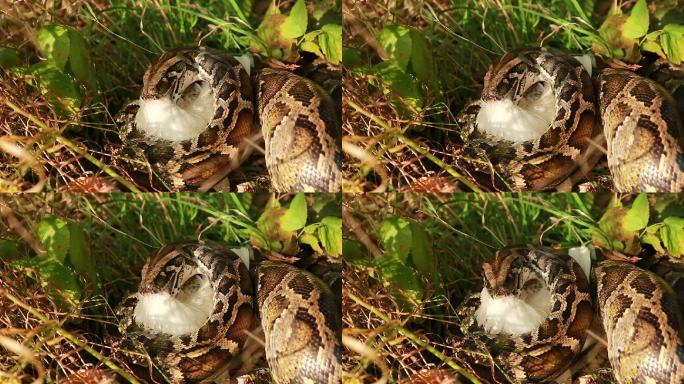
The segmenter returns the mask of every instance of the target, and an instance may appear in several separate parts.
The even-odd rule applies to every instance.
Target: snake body
[[[676,384],[684,382],[684,314],[678,304],[676,295],[665,281],[653,273],[626,263],[611,261],[603,261],[595,270],[597,285],[597,302],[608,343],[608,356],[617,379],[621,384],[642,383],[659,383]]]
[[[553,188],[570,175],[577,167],[580,156],[591,144],[590,139],[596,137],[594,88],[589,74],[577,60],[565,54],[558,54],[536,49],[509,52],[490,68],[485,77],[481,99],[465,107],[457,118],[462,141],[470,148],[486,153],[492,162],[494,173],[498,173],[505,181],[510,190],[537,190]],[[556,114],[548,130],[536,139],[514,144],[505,140],[493,140],[478,129],[477,116],[484,102],[509,99],[516,105],[524,105],[537,102],[542,95],[540,89],[549,85],[552,89]],[[485,166],[476,166],[476,162],[464,164],[479,171],[486,171]],[[464,157],[477,156],[474,152]]]
[[[224,370],[238,354],[249,332],[253,329],[258,315],[264,331],[266,355],[275,382],[279,384],[292,383],[338,383],[341,379],[341,330],[339,308],[332,292],[323,282],[310,273],[288,265],[274,262],[264,262],[259,265],[254,280],[238,255],[228,248],[196,242],[179,242],[163,247],[149,259],[143,268],[140,286],[137,292],[124,300],[117,310],[123,336],[121,349],[132,350],[143,348],[173,383],[194,383],[213,378]],[[204,284],[208,284],[214,299],[205,322],[197,329],[173,335],[145,325],[137,311],[138,306],[145,295],[165,292],[177,299],[188,298]],[[135,364],[146,365],[145,359],[128,356]],[[173,317],[162,321],[173,322]]]
[[[542,382],[553,378],[569,366],[574,355],[579,352],[586,338],[586,332],[593,318],[593,313],[589,291],[589,283],[578,264],[569,258],[561,256],[559,251],[548,248],[530,247],[511,247],[500,250],[493,259],[483,265],[485,286],[492,296],[519,295],[528,287],[547,287],[551,293],[551,309],[549,315],[534,331],[515,337],[483,333],[482,329],[474,319],[473,313],[480,304],[479,294],[469,297],[459,308],[460,317],[465,320],[464,334],[478,335],[477,342],[481,342],[488,347],[503,371],[494,376],[501,380],[505,377],[517,383]],[[489,365],[488,360],[464,352],[476,348],[476,344],[459,346],[463,358],[473,364]]]
[[[507,53],[491,66],[485,76],[481,99],[467,105],[456,118],[464,149],[460,157],[465,169],[500,176],[505,182],[504,186],[493,183],[496,188],[515,190],[541,190],[554,188],[579,168],[586,175],[598,158],[596,152],[602,141],[601,131],[607,142],[607,159],[616,189],[621,192],[678,192],[684,190],[683,123],[676,104],[669,93],[654,81],[625,70],[604,69],[597,75],[594,88],[589,74],[577,60],[563,53],[555,53],[538,47]],[[516,105],[526,108],[536,101],[535,88],[540,84],[551,84],[555,103],[555,118],[549,125],[549,129],[536,139],[513,143],[488,137],[478,125],[477,117],[484,103],[494,100],[510,99]],[[490,158],[493,168],[482,165],[481,157]],[[500,178],[492,176],[495,181]]]
[[[121,143],[119,150],[125,166],[136,172],[150,175],[154,172],[162,180],[165,188],[172,190],[191,190],[205,188],[208,181],[216,181],[243,162],[252,150],[251,140],[257,133],[260,122],[265,142],[267,166],[274,189],[280,192],[336,192],[341,190],[341,129],[338,109],[324,91],[309,80],[286,71],[262,70],[260,76],[250,76],[238,60],[219,51],[201,48],[182,48],[168,51],[152,62],[145,72],[140,99],[126,105],[116,117]],[[200,125],[193,134],[174,134],[166,123],[154,128],[155,121],[168,109]],[[163,107],[142,110],[143,103],[152,101],[164,102]],[[153,129],[142,129],[143,116],[152,121]],[[176,124],[184,126],[184,119]]]
[[[608,163],[616,189],[620,192],[679,192],[684,190],[684,128],[676,103],[672,97],[664,88],[654,81],[631,72],[622,70],[604,69],[596,79],[599,86],[599,111],[607,143]]]
[[[485,345],[502,371],[493,377],[502,381],[507,378],[519,384],[551,381],[567,368],[582,347],[594,313],[587,279],[578,264],[568,256],[566,251],[534,246],[505,248],[499,251],[493,259],[483,264],[484,285],[492,295],[508,295],[521,296],[533,280],[540,279],[551,292],[551,311],[541,324],[531,332],[517,336],[486,333],[473,315],[480,303],[480,294],[474,295],[465,300],[458,309],[464,321],[464,334],[476,336],[462,339],[458,346],[460,357],[471,364],[491,366],[492,361],[470,352]],[[684,315],[671,288],[655,274],[625,262],[603,261],[593,270],[596,283],[595,304],[607,335],[609,359],[619,384],[644,383],[681,383],[684,378]]]

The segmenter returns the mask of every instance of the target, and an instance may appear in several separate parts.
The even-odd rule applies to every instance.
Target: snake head
[[[141,99],[146,100],[160,99],[168,96],[174,101],[180,98],[197,80],[197,73],[193,65],[193,59],[189,54],[189,50],[180,50],[170,51],[162,55],[155,61],[149,65],[144,75],[143,82],[143,87],[141,93]]]
[[[519,294],[521,288],[519,278],[520,274],[515,271],[521,267],[516,262],[526,249],[522,249],[515,247],[508,247],[502,249],[497,252],[494,258],[483,263],[484,286],[492,297],[500,297]]]

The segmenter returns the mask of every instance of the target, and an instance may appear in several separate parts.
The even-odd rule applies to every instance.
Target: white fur
[[[555,99],[551,86],[546,85],[540,98],[531,103],[527,109],[515,104],[509,99],[482,102],[481,107],[476,120],[479,130],[486,133],[497,141],[504,140],[519,143],[535,140],[542,136],[550,127],[556,115]]]
[[[176,336],[187,334],[197,331],[208,319],[214,307],[214,300],[213,291],[209,279],[205,278],[198,289],[187,297],[183,302],[165,292],[137,296],[139,300],[134,311],[134,318],[137,324],[149,330]]]
[[[475,312],[475,317],[478,324],[484,328],[486,332],[493,334],[505,333],[511,335],[519,335],[528,333],[534,330],[547,318],[550,313],[551,307],[550,292],[546,289],[542,289],[529,297],[521,298],[511,296],[507,296],[495,298],[491,296],[485,287],[480,294],[481,305]]]
[[[182,106],[175,103],[168,97],[152,100],[140,100],[140,106],[135,119],[137,127],[150,136],[171,141],[181,141],[191,139],[197,136],[207,128],[215,112],[214,97],[209,84],[205,83],[200,89],[197,97],[186,106]]]

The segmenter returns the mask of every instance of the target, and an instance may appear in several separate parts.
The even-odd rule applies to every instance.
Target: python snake
[[[127,104],[115,118],[122,144],[117,149],[124,166],[133,172],[148,175],[153,182],[152,174],[157,174],[166,189],[175,190],[207,189],[207,183],[212,185],[244,161],[252,151],[254,145],[251,141],[257,132],[255,128],[260,126],[265,143],[266,164],[273,188],[280,192],[337,192],[341,190],[341,123],[338,108],[326,91],[312,81],[287,71],[266,68],[251,77],[240,61],[218,51],[200,47],[196,48],[180,48],[166,52],[148,66],[144,76],[140,99]]]
[[[481,375],[501,382],[530,383],[551,381],[568,368],[583,345],[594,315],[591,303],[593,297],[608,340],[608,356],[618,383],[659,383],[680,384],[684,378],[684,315],[671,288],[655,274],[627,263],[607,260],[599,263],[593,270],[596,292],[591,294],[588,280],[579,264],[569,257],[567,251],[535,246],[505,247],[496,253],[495,257],[483,264],[484,286],[491,297],[514,296],[521,297],[547,287],[550,293],[550,305],[545,318],[529,332],[518,333],[485,330],[486,323],[475,318],[486,292],[468,297],[457,309],[463,322],[461,326],[464,337],[456,343],[457,354]],[[480,351],[484,346],[501,369],[493,369],[491,360],[473,351]]]
[[[257,266],[254,279],[238,255],[229,248],[197,242],[177,242],[164,247],[149,258],[142,270],[142,277],[138,291],[125,299],[116,310],[122,335],[120,350],[145,350],[167,378],[174,383],[195,383],[213,379],[230,366],[232,360],[237,358],[248,335],[255,327],[258,314],[264,332],[266,357],[275,383],[339,383],[341,379],[341,326],[340,309],[330,288],[311,273],[283,263],[264,261]],[[172,299],[187,302],[191,313],[165,313],[157,303]],[[126,358],[139,365],[146,365],[146,359],[129,352]],[[196,315],[200,311],[199,319],[187,319]],[[153,303],[150,297],[162,297]],[[196,324],[188,326],[188,321]]]
[[[683,126],[680,114],[670,94],[654,81],[625,70],[603,69],[593,83],[590,75],[578,60],[566,54],[537,48],[519,50],[505,54],[486,72],[481,99],[467,105],[457,116],[458,133],[463,144],[457,149],[459,161],[465,170],[476,176],[484,175],[495,188],[519,191],[553,189],[576,173],[586,175],[598,160],[598,149],[606,137],[608,165],[614,181],[615,189],[621,192],[678,192],[684,190]],[[540,125],[544,128],[536,134],[517,138],[511,125],[497,120],[502,111],[492,112],[494,123],[484,120],[480,112],[493,102],[501,102],[511,100],[513,110],[528,116],[523,125]],[[499,123],[500,129],[510,131],[502,136],[486,127]],[[489,159],[490,165],[482,159]]]

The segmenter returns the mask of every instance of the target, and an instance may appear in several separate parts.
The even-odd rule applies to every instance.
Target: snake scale
[[[144,76],[140,99],[125,105],[116,117],[121,145],[117,150],[124,165],[132,171],[148,176],[152,182],[154,173],[161,179],[164,188],[171,190],[206,190],[245,160],[252,151],[254,137],[258,135],[256,127],[260,126],[265,143],[266,164],[273,188],[280,192],[337,192],[341,190],[341,133],[340,110],[323,88],[312,81],[288,71],[265,68],[252,77],[240,61],[219,51],[200,47],[174,49],[163,54],[149,65]]]
[[[116,310],[123,337],[120,350],[146,350],[168,379],[175,383],[194,383],[210,380],[225,370],[234,359],[239,359],[240,350],[249,334],[255,328],[257,315],[264,333],[266,356],[275,383],[339,383],[341,379],[341,322],[339,305],[329,287],[311,273],[283,263],[264,261],[257,266],[254,279],[239,256],[232,249],[198,242],[177,242],[164,247],[149,258],[142,270],[141,282],[137,292],[127,297]],[[205,306],[194,301],[191,297],[213,297],[206,305],[204,316],[194,329],[171,329],[176,317],[163,314],[157,323],[144,319],[141,305],[147,295],[166,294],[175,299],[189,301],[199,308]],[[146,360],[129,353],[128,359],[139,365],[148,365]],[[154,312],[159,312],[158,307],[152,307]]]
[[[608,356],[617,380],[620,384],[641,383],[659,383],[678,384],[684,381],[684,315],[671,288],[656,274],[627,263],[608,260],[600,262],[593,270],[594,283],[591,287],[580,265],[569,257],[567,251],[535,246],[517,246],[500,249],[493,258],[483,264],[484,286],[492,297],[512,296],[525,297],[547,287],[550,294],[550,305],[547,316],[531,331],[515,335],[504,332],[487,332],[476,318],[476,312],[481,303],[482,294],[478,293],[467,298],[457,309],[462,320],[461,331],[465,336],[456,345],[459,357],[473,367],[481,375],[500,382],[531,383],[551,381],[568,368],[583,345],[594,315],[593,299],[607,336]],[[491,368],[493,363],[489,358],[477,353],[484,346],[501,369]]]
[[[594,80],[578,60],[564,53],[538,48],[529,48],[506,53],[486,73],[481,98],[467,105],[457,116],[458,133],[463,144],[458,157],[464,168],[474,175],[484,175],[495,188],[519,191],[553,189],[578,171],[583,175],[589,172],[598,159],[597,153],[605,136],[608,164],[617,192],[680,192],[684,190],[684,128],[680,112],[668,91],[653,80],[625,70],[603,69]],[[487,103],[510,99],[514,105],[531,112],[531,119],[546,120],[547,129],[537,135],[523,139],[493,136],[478,118]],[[546,111],[538,111],[534,105],[550,103],[547,107],[552,115],[544,117]],[[483,164],[482,158],[487,158],[491,164]]]

